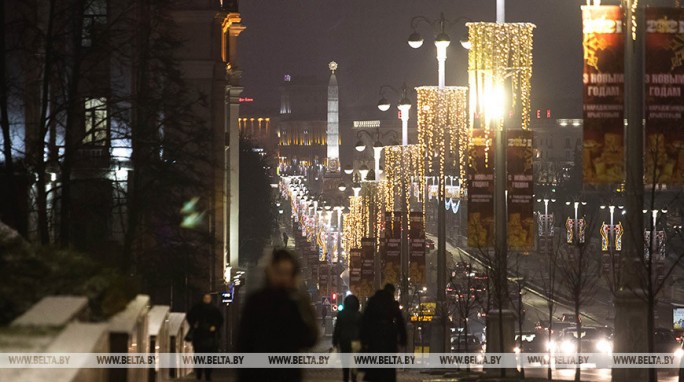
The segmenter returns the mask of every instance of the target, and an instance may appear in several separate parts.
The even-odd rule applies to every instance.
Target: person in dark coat
[[[358,298],[353,295],[349,295],[344,299],[343,310],[337,314],[336,324],[333,333],[332,343],[334,347],[338,347],[341,353],[351,353],[360,351],[360,334],[362,316],[359,311],[360,305]],[[343,368],[343,381],[348,382],[351,374],[351,380],[356,382],[356,373],[351,373],[349,368]],[[355,348],[357,343],[359,348]]]
[[[247,298],[243,311],[238,338],[237,351],[243,353],[296,353],[313,346],[318,338],[318,329],[309,297],[297,288],[298,282],[299,266],[294,254],[286,249],[275,249],[266,271],[266,284]],[[244,382],[258,381],[289,382],[301,381],[302,377],[301,370],[293,368],[284,369],[262,368],[240,368],[237,380]]]
[[[394,298],[395,287],[391,284],[386,284],[382,290],[378,290],[368,301],[362,320],[361,335],[362,347],[365,352],[374,353],[397,353],[400,346],[406,346],[407,335],[403,317],[398,303]],[[392,368],[370,368],[366,370],[364,380],[375,382],[396,382],[396,370]]]
[[[188,313],[186,318],[192,331],[192,340],[193,348],[195,353],[213,353],[218,351],[219,345],[219,337],[220,329],[223,323],[223,318],[219,309],[212,304],[212,296],[208,293],[203,295],[201,302],[194,305]],[[212,368],[195,368],[196,377],[199,381],[204,373],[206,381],[211,381]]]

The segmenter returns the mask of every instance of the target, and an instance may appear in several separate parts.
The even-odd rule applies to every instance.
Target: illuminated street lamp
[[[584,218],[579,218],[579,207],[580,205],[584,206],[588,203],[585,201],[576,201],[571,203],[569,201],[565,204],[569,206],[572,205],[574,206],[574,218],[568,217],[566,221],[566,227],[567,231],[566,238],[568,244],[583,244],[585,241],[585,234],[586,222]]]
[[[385,111],[389,110],[391,105],[384,95],[385,89],[390,89],[401,97],[398,103],[397,107],[400,111],[400,116],[402,123],[402,145],[408,145],[408,128],[409,114],[411,106],[411,102],[408,96],[408,90],[405,83],[403,83],[401,91],[389,85],[381,85],[379,92],[381,98],[378,104],[378,109],[384,112]]]
[[[445,65],[447,57],[447,49],[450,44],[450,38],[446,32],[446,28],[461,21],[470,21],[470,18],[462,17],[452,21],[447,20],[442,12],[439,19],[433,20],[427,18],[423,16],[417,16],[412,18],[411,23],[411,27],[414,31],[409,35],[408,42],[409,46],[415,49],[419,48],[423,45],[424,39],[417,31],[418,23],[423,22],[435,28],[438,27],[438,31],[435,36],[435,44],[437,51],[439,87],[444,89],[445,85]],[[470,45],[466,38],[461,40],[461,44],[464,48],[469,49]]]

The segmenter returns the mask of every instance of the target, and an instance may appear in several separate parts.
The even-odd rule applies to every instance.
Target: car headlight
[[[684,350],[682,348],[678,348],[674,353],[674,356],[680,358],[683,356],[684,356]]]
[[[566,353],[574,353],[576,350],[576,346],[573,342],[566,340],[562,342],[560,346],[561,352]]]
[[[612,351],[612,343],[609,341],[605,339],[600,339],[596,344],[596,350],[603,353],[611,353]]]

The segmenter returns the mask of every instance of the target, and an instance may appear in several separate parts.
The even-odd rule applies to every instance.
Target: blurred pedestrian
[[[317,342],[318,330],[310,300],[307,295],[298,289],[299,281],[299,266],[294,254],[286,249],[275,249],[266,270],[266,284],[247,298],[243,311],[238,338],[237,351],[245,353],[296,353],[311,347]],[[238,381],[269,381],[278,382],[301,381],[302,377],[301,370],[292,368],[284,369],[265,368],[240,368]]]
[[[361,335],[362,347],[365,352],[374,353],[397,353],[400,346],[405,346],[407,338],[406,328],[398,302],[394,299],[395,287],[391,284],[386,284],[383,289],[378,291],[369,299],[362,318]],[[367,368],[364,380],[375,382],[396,382],[396,368]]]
[[[353,295],[349,295],[344,299],[343,310],[338,313],[335,328],[334,327],[332,342],[333,346],[338,348],[340,353],[349,354],[359,352],[361,348],[360,335],[362,315],[359,311],[360,305],[358,298]],[[351,381],[356,382],[356,370],[347,367],[343,367],[343,381],[348,382],[351,374]]]
[[[283,245],[284,247],[288,247],[287,246],[289,239],[289,238],[286,232],[283,231],[282,235]]]
[[[223,323],[223,318],[221,312],[216,306],[212,304],[212,295],[207,293],[202,296],[202,301],[194,305],[188,313],[186,318],[190,326],[190,337],[193,347],[195,353],[214,353],[218,351],[219,345],[219,337],[220,329]],[[212,368],[206,368],[196,367],[195,372],[197,380],[201,380],[203,373],[206,381],[211,381]]]

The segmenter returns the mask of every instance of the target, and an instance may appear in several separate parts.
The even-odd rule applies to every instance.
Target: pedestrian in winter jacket
[[[378,290],[368,301],[363,315],[361,333],[361,338],[364,352],[373,353],[397,353],[399,346],[406,346],[407,335],[403,317],[398,303],[394,298],[395,287],[391,284],[386,284],[382,290]],[[375,382],[396,382],[396,370],[389,368],[368,368],[363,380]]]
[[[358,298],[353,295],[349,295],[344,299],[343,310],[338,312],[332,340],[333,346],[339,348],[340,353],[345,353],[347,354],[360,351],[360,333],[362,316],[359,311],[360,305]],[[348,368],[344,366],[343,371],[343,382],[349,382],[351,373],[351,380],[356,382],[356,373]]]
[[[318,330],[310,300],[307,295],[298,289],[299,266],[294,254],[286,249],[275,249],[266,271],[266,284],[247,298],[240,323],[237,351],[248,353],[297,353],[313,346],[318,339]],[[239,382],[257,381],[284,382],[297,382],[302,380],[301,370],[293,368],[282,369],[266,368],[241,368],[239,372]]]
[[[219,309],[212,304],[212,296],[208,293],[203,295],[201,302],[194,305],[188,313],[186,318],[190,326],[192,333],[192,340],[193,348],[195,353],[213,353],[218,351],[219,345],[219,337],[220,329],[223,323],[223,318]],[[208,368],[195,368],[196,377],[199,381],[204,373],[206,381],[211,380],[212,369]]]

